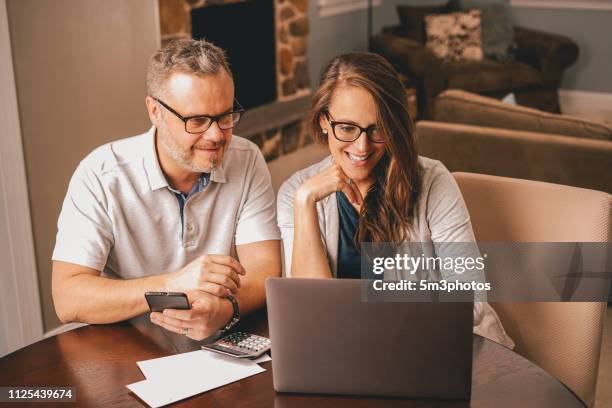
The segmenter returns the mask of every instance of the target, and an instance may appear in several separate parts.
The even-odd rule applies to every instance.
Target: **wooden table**
[[[81,406],[147,406],[124,386],[145,379],[135,362],[198,349],[198,343],[181,336],[166,332],[149,322],[148,315],[130,321],[111,325],[89,325],[33,344],[0,359],[0,386],[51,386],[76,387],[77,403],[56,403],[60,407]],[[534,364],[502,346],[478,336],[474,336],[474,352],[472,398],[471,402],[388,398],[369,398],[345,396],[278,394],[273,390],[271,362],[264,363],[265,372],[185,400],[175,404],[186,407],[336,407],[340,406],[361,407],[517,407],[582,407],[580,400],[558,381]],[[243,319],[237,329],[264,335],[268,333],[266,311],[261,310]],[[14,406],[49,406],[41,403],[22,403]]]

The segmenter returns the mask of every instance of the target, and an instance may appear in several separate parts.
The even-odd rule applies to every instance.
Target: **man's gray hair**
[[[170,42],[158,50],[151,58],[148,69],[147,76],[147,91],[150,96],[159,97],[167,80],[171,74],[178,72],[202,76],[215,75],[219,72],[219,69],[225,69],[232,79],[232,75],[224,51],[220,48],[205,40],[179,39]]]

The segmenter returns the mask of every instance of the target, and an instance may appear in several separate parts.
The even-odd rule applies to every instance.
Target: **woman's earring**
[[[325,128],[324,130],[323,128],[322,133],[327,136],[328,132]]]

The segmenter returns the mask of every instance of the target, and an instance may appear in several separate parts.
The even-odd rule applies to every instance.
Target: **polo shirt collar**
[[[215,168],[211,170],[211,181],[213,181],[219,183],[226,183],[225,162],[226,161],[222,160],[221,164]],[[227,156],[228,150],[226,150],[223,159]]]
[[[148,146],[145,150],[144,161],[145,171],[149,180],[151,190],[155,190],[168,187],[170,186],[166,179],[161,168],[157,154],[156,149],[155,137],[156,133],[156,129],[153,125],[147,133],[146,136]],[[212,170],[210,180],[219,183],[226,183],[226,177],[225,164],[223,159],[221,165]]]
[[[158,160],[156,149],[155,138],[156,129],[153,125],[146,134],[147,145],[144,154],[144,163],[145,169],[149,182],[151,190],[157,190],[163,188],[170,186],[169,185],[164,175]]]

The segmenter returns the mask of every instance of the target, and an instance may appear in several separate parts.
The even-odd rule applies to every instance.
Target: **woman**
[[[329,147],[331,155],[320,162],[296,173],[282,185],[278,198],[278,216],[285,256],[286,276],[326,278],[361,278],[359,244],[364,242],[423,243],[423,253],[440,255],[440,249],[433,243],[475,242],[468,213],[460,192],[452,176],[440,162],[418,156],[404,88],[392,66],[382,57],[369,53],[354,53],[336,56],[324,71],[319,89],[313,97],[308,124],[315,140]],[[506,334],[495,312],[485,303],[476,302],[475,307],[475,331],[512,348],[513,342]]]

